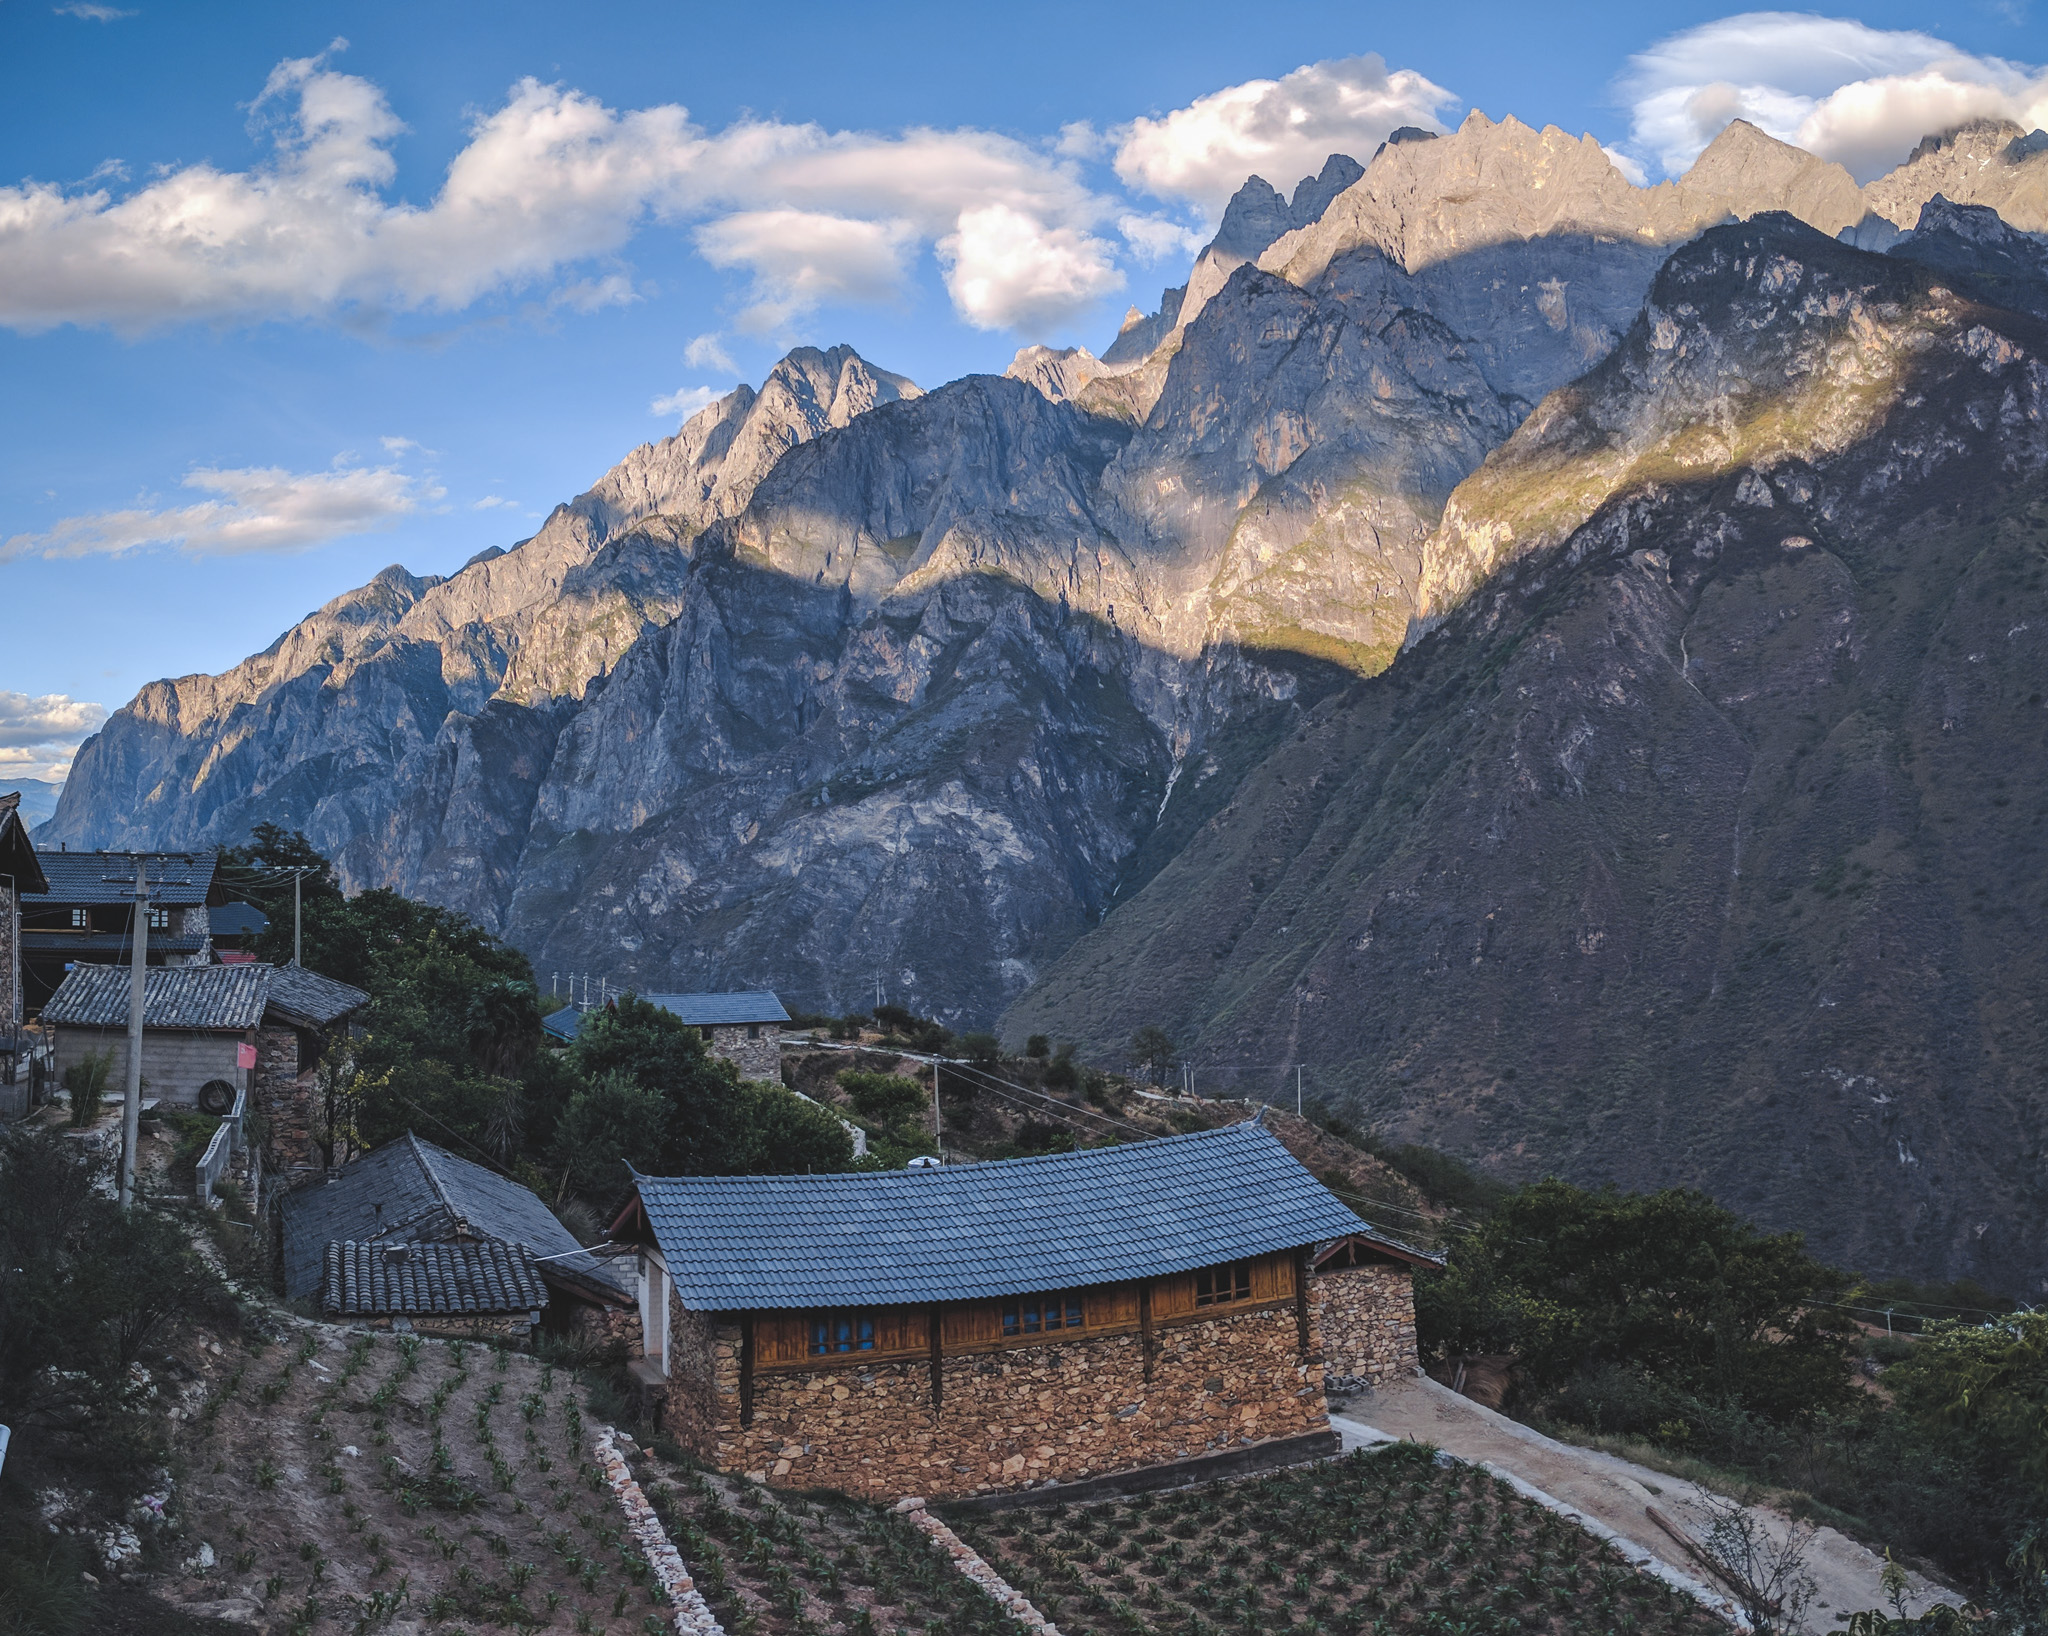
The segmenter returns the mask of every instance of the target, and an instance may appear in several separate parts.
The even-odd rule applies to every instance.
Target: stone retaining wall
[[[1311,1282],[1311,1350],[1302,1358],[1292,1300],[1162,1326],[1154,1332],[1152,1380],[1146,1381],[1139,1334],[1116,1332],[946,1356],[940,1364],[940,1403],[935,1407],[928,1359],[900,1358],[811,1369],[755,1373],[750,1427],[741,1426],[740,1369],[741,1326],[736,1316],[695,1314],[672,1304],[666,1425],[679,1442],[709,1464],[787,1488],[825,1487],[873,1497],[968,1495],[1078,1479],[1326,1429],[1322,1358],[1313,1350],[1320,1279]]]
[[[1314,1285],[1321,1291],[1321,1330],[1328,1377],[1374,1386],[1397,1377],[1413,1375],[1419,1366],[1411,1271],[1404,1266],[1381,1262],[1346,1268],[1326,1268],[1315,1274]]]

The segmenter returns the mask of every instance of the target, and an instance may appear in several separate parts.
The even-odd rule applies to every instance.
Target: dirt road
[[[1349,1448],[1387,1439],[1426,1441],[1463,1460],[1483,1464],[1575,1512],[1689,1580],[1722,1589],[1648,1513],[1650,1506],[1697,1536],[1704,1531],[1697,1486],[1604,1453],[1560,1443],[1461,1396],[1432,1380],[1417,1378],[1359,1398],[1331,1419]],[[1817,1532],[1806,1554],[1806,1570],[1820,1588],[1806,1618],[1808,1630],[1833,1631],[1843,1615],[1884,1605],[1879,1582],[1883,1558],[1831,1528]],[[1910,1610],[1917,1614],[1939,1601],[1958,1603],[1961,1599],[1914,1574]],[[1763,1507],[1754,1513],[1775,1538],[1785,1536],[1787,1519]]]

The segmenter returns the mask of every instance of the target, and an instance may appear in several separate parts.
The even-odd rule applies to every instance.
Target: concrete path
[[[1435,1381],[1418,1377],[1358,1398],[1331,1419],[1348,1449],[1390,1440],[1428,1441],[1459,1459],[1483,1465],[1592,1522],[1597,1533],[1614,1536],[1632,1559],[1644,1552],[1672,1575],[1707,1585],[1718,1601],[1725,1589],[1647,1514],[1649,1506],[1697,1537],[1705,1532],[1698,1486],[1601,1452],[1560,1443],[1455,1393]],[[1807,1549],[1806,1570],[1820,1588],[1806,1618],[1809,1632],[1830,1632],[1846,1614],[1884,1606],[1880,1585],[1881,1556],[1832,1529],[1821,1528]],[[1917,1615],[1937,1602],[1959,1603],[1962,1599],[1914,1574],[1909,1610]],[[1775,1537],[1783,1538],[1790,1524],[1783,1516],[1760,1506],[1754,1513]]]

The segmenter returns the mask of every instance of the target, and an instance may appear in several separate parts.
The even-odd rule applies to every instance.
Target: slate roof
[[[646,993],[638,997],[672,1012],[687,1024],[705,1026],[757,1023],[788,1024],[791,1018],[775,994],[765,991],[734,993]]]
[[[20,792],[0,793],[0,871],[14,878],[9,884],[26,895],[46,890],[48,883],[40,867],[39,856],[30,841],[25,823],[19,813]]]
[[[213,937],[246,936],[260,936],[268,927],[268,919],[256,906],[243,902],[234,902],[213,907],[209,912],[209,928]]]
[[[133,901],[134,853],[38,850],[37,859],[48,881],[48,892],[24,895],[25,905],[115,904]],[[159,906],[201,905],[213,895],[217,853],[208,852],[145,854],[146,872],[153,903]]]
[[[298,1026],[324,1027],[367,1005],[370,997],[366,992],[296,965],[259,965],[255,968],[269,972],[268,1007]]]
[[[369,1003],[367,993],[297,967],[250,962],[227,965],[149,968],[145,978],[145,1029],[241,1032],[259,1026],[267,1010],[298,1026],[323,1026]],[[98,1028],[127,1027],[131,974],[127,965],[74,965],[41,1012],[43,1023]]]
[[[268,968],[254,963],[231,966],[150,967],[145,974],[144,1028],[239,1032],[257,1027],[264,1015]],[[42,1023],[85,1027],[126,1028],[129,1016],[131,972],[128,966],[80,964],[71,969],[41,1012]]]
[[[524,1245],[489,1240],[465,1243],[413,1245],[397,1257],[388,1243],[331,1242],[326,1245],[321,1304],[324,1313],[337,1316],[436,1314],[496,1314],[537,1311],[547,1305],[547,1293],[532,1255]]]
[[[577,1241],[532,1191],[410,1133],[342,1167],[327,1180],[292,1191],[283,1200],[284,1282],[288,1299],[309,1295],[323,1285],[326,1244],[336,1241],[441,1241],[456,1238],[461,1223],[473,1237],[522,1244],[538,1259],[567,1254],[563,1260],[546,1262],[541,1273],[621,1302],[633,1298],[634,1290],[608,1262],[581,1251]]]
[[[565,1042],[572,1042],[577,1038],[581,1013],[570,1006],[542,1017],[542,1029],[552,1036]]]
[[[637,1177],[638,1195],[683,1303],[702,1311],[908,1304],[1067,1289],[1191,1270],[1246,1256],[1311,1245],[1358,1230],[1364,1225],[1256,1122],[1224,1129],[1074,1153],[924,1170],[774,1177]]]

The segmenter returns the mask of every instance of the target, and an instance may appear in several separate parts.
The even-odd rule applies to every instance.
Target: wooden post
[[[751,1428],[754,1417],[754,1379],[756,1336],[755,1316],[751,1313],[742,1314],[739,1367],[740,1420],[743,1429]]]
[[[1305,1363],[1310,1357],[1310,1315],[1308,1291],[1308,1281],[1311,1250],[1303,1248],[1295,1252],[1295,1307],[1299,1353]]]
[[[942,1309],[934,1304],[928,1311],[929,1354],[932,1403],[935,1414],[941,1410],[943,1401],[942,1352]]]
[[[1138,1293],[1139,1322],[1143,1379],[1149,1383],[1153,1377],[1152,1283],[1148,1280],[1140,1282]]]

